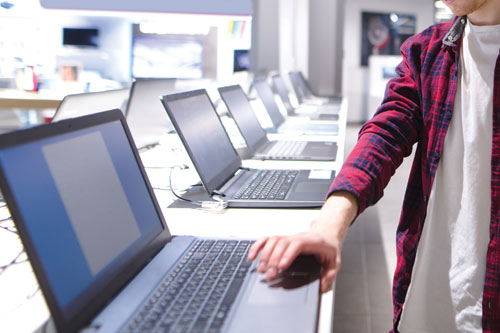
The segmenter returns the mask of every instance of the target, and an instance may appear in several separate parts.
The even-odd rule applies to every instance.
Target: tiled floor
[[[392,302],[391,298],[392,278],[396,263],[395,252],[395,233],[412,159],[411,157],[405,160],[391,180],[385,191],[384,197],[374,206],[369,208],[362,214],[358,218],[349,230],[342,251],[342,266],[336,281],[336,291],[334,311],[334,333],[364,332],[369,333],[386,333],[391,329],[392,319]],[[356,141],[360,124],[349,124],[346,139],[346,152],[350,152]]]

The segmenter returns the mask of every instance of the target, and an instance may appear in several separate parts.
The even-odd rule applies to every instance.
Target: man
[[[368,121],[360,131],[357,144],[345,162],[318,217],[312,222],[309,232],[287,237],[273,237],[258,240],[249,251],[249,259],[254,260],[261,251],[258,270],[270,280],[275,279],[279,271],[287,268],[299,253],[314,254],[325,268],[321,280],[322,291],[329,289],[340,267],[340,251],[348,227],[358,215],[381,198],[385,187],[405,156],[410,155],[413,144],[417,143],[415,158],[409,180],[397,233],[397,265],[393,282],[394,332],[500,332],[500,33],[500,0],[443,0],[457,17],[453,23],[435,25],[406,41],[401,49],[403,60],[397,69],[398,77],[389,82],[383,102],[372,120]]]

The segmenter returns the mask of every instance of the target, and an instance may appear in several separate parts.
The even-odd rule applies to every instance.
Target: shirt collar
[[[456,41],[462,36],[465,26],[467,22],[467,16],[462,16],[456,18],[454,23],[443,39],[442,41],[444,45],[450,46],[454,46]]]

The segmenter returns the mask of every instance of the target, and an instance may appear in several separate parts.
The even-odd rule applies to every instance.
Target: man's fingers
[[[298,238],[291,241],[282,255],[279,264],[279,269],[284,270],[288,268],[300,253],[302,253],[303,248],[305,244],[304,245],[304,240],[298,237]]]
[[[279,237],[275,236],[268,238],[268,239],[262,249],[260,254],[259,263],[257,268],[258,272],[262,273],[266,273],[266,272],[268,268],[268,263],[273,251],[275,246],[279,239]]]
[[[321,263],[323,267],[323,273],[321,277],[321,290],[325,292],[331,289],[334,280],[340,267],[340,249],[333,243],[328,242],[321,234],[309,233],[302,233],[292,236],[276,236],[260,239],[251,246],[248,256],[249,260],[254,260],[260,252],[259,262],[257,268],[258,272],[266,275],[266,280],[273,280],[277,278],[280,271],[288,269],[295,259],[301,254],[308,254],[315,255]]]
[[[327,270],[322,274],[321,279],[321,290],[322,292],[326,292],[332,289],[332,286],[337,274],[340,267],[336,267],[333,269]]]
[[[248,252],[248,260],[251,261],[255,260],[258,255],[258,254],[267,241],[268,239],[268,237],[264,237],[254,242],[250,248]]]
[[[279,273],[280,269],[280,263],[282,259],[283,254],[287,249],[290,243],[289,237],[280,237],[277,241],[270,256],[268,260],[267,266],[266,275],[267,280],[272,280],[276,279]]]
[[[307,233],[303,233],[298,235],[291,239],[286,251],[282,256],[280,264],[280,269],[285,269],[289,267],[298,255],[303,254],[309,254],[314,255],[318,257],[325,257],[329,260],[333,260],[332,255],[337,252],[332,245],[326,243],[317,235]]]

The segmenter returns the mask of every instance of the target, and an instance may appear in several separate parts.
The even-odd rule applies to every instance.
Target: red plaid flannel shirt
[[[463,30],[467,21],[467,17],[460,17],[449,23],[435,25],[408,39],[401,48],[403,60],[397,68],[398,76],[388,83],[383,102],[372,119],[365,124],[360,131],[357,144],[346,160],[340,172],[333,183],[330,192],[344,190],[352,193],[358,200],[360,213],[378,201],[383,195],[383,190],[404,158],[411,154],[412,146],[417,143],[416,152],[405,196],[396,238],[397,252],[397,264],[393,284],[394,333],[396,332],[412,273],[417,249],[426,215],[428,199],[442,151],[446,132],[452,116],[457,86],[457,74]],[[491,175],[491,210],[490,237],[486,261],[486,274],[483,293],[483,308],[482,323],[484,332],[500,332],[500,60],[498,56],[494,73],[493,128],[493,141]]]

